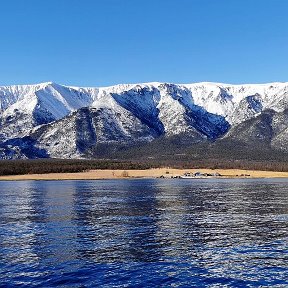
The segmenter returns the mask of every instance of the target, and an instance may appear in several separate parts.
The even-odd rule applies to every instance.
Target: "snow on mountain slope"
[[[161,98],[158,106],[161,112],[161,118],[163,123],[165,123],[165,130],[167,135],[173,135],[181,133],[187,133],[191,131],[198,131],[204,136],[210,139],[213,139],[223,135],[229,128],[229,123],[225,120],[223,116],[214,114],[207,111],[202,107],[195,104],[192,93],[187,88],[172,84],[162,84],[159,86]],[[172,115],[172,119],[170,115]]]
[[[273,118],[272,125],[271,123],[274,134],[273,133],[273,138],[271,141],[271,146],[276,149],[288,152],[288,109],[287,109],[282,112],[276,114]]]
[[[279,115],[288,108],[288,83],[279,83],[240,85],[234,85],[215,83],[175,84],[162,83],[126,84],[98,88],[70,87],[49,82],[35,85],[9,86],[0,87],[0,144],[10,139],[32,135],[40,149],[44,149],[52,157],[70,157],[82,155],[88,147],[101,143],[106,143],[150,141],[162,135],[168,136],[184,134],[196,142],[220,138],[232,127],[237,127],[249,119],[253,119],[268,109],[275,111]],[[275,116],[279,123],[273,126],[267,137],[277,129],[281,130],[273,140],[271,145],[278,145],[285,143],[287,134],[286,120]],[[247,123],[241,129],[241,135],[246,133]]]
[[[193,99],[190,91],[178,85],[162,83],[146,83],[148,84],[119,85],[106,88],[100,88],[92,107],[108,107],[114,111],[117,107],[121,107],[132,113],[138,119],[152,129],[158,136],[165,134],[168,136],[183,133],[200,133],[203,137],[214,138],[225,133],[229,125],[223,116],[210,113],[201,107],[193,103]]]
[[[106,144],[132,143],[136,141],[152,141],[156,135],[148,126],[142,123],[129,112],[124,110],[119,109],[116,111],[103,106],[96,108],[82,108],[68,116],[58,121],[42,126],[34,131],[31,135],[38,143],[37,148],[46,150],[50,157],[59,158],[80,158],[83,153],[88,149],[93,147],[96,143],[99,144],[106,143]]]
[[[268,147],[273,148],[276,150],[288,151],[287,145],[288,139],[288,108],[282,112],[275,112],[275,110],[268,109],[256,117],[243,122],[231,128],[229,132],[225,135],[224,140],[235,140],[239,143],[242,143],[251,147]]]
[[[52,84],[48,85],[43,89],[36,91],[36,95],[38,100],[39,109],[46,109],[53,117],[56,120],[60,119],[67,115],[71,112],[83,107],[89,106],[93,100],[90,94],[84,93],[85,92],[75,90],[75,89],[63,86],[54,83],[50,83]]]
[[[1,86],[0,89],[0,111],[2,112],[4,111],[12,105],[19,101],[23,100],[23,99],[28,97],[33,94],[38,90],[45,86],[47,84],[45,83],[41,83],[43,84],[29,85],[23,85],[5,86]],[[27,102],[27,106],[29,106],[28,104]],[[28,108],[30,107],[26,107],[24,108]]]
[[[192,109],[197,106],[212,114],[223,116],[232,125],[238,124],[242,122],[258,115],[262,111],[266,109],[272,109],[278,112],[284,111],[288,106],[288,83],[249,84],[245,85],[234,85],[217,83],[213,83],[175,84],[153,82],[142,84],[132,84],[118,85],[110,87],[99,88],[99,92],[95,101],[102,101],[110,94],[115,94],[122,95],[129,92],[129,100],[132,94],[138,96],[137,101],[140,100],[137,104],[137,109],[139,104],[143,102],[141,95],[150,90],[147,94],[146,104],[150,107],[148,101],[151,97],[152,92],[155,105],[159,110],[159,114],[162,115],[161,106],[166,108],[170,107],[169,112],[180,112],[184,109]],[[166,133],[174,132],[170,129],[165,129]],[[177,101],[182,102],[177,104]],[[165,96],[170,95],[170,97]]]
[[[88,106],[94,101],[90,94],[67,87],[50,82],[41,84],[29,86],[16,86],[10,88],[10,94],[6,95],[4,90],[1,98],[1,107],[4,115],[13,115],[14,111],[20,111],[26,114],[30,114],[38,110],[48,113],[54,120],[60,119],[72,112],[82,107]]]
[[[280,112],[288,108],[288,83],[279,83],[257,84],[235,85],[211,83],[198,83],[185,86],[192,92],[194,103],[204,108],[209,112],[226,117],[230,124],[234,125],[251,118],[255,116],[262,111],[266,109],[272,109],[278,112]]]
[[[196,105],[201,107],[210,113],[226,117],[230,124],[241,121],[248,113],[248,118],[266,109],[272,109],[278,112],[282,111],[288,107],[288,83],[282,83],[257,84],[245,85],[234,85],[214,83],[199,83],[183,85],[160,83],[156,82],[143,84],[127,84],[117,85],[109,87],[95,88],[71,87],[59,85],[51,82],[41,84],[31,85],[6,86],[0,87],[0,112],[11,115],[13,114],[15,109],[24,112],[28,114],[38,109],[45,111],[53,118],[57,120],[80,108],[90,106],[92,103],[105,102],[109,95],[113,95],[118,104],[126,105],[127,101],[131,98],[135,105],[135,101],[137,101],[137,109],[144,110],[148,107],[152,109],[151,100],[157,105],[162,102],[161,95],[169,94],[176,100],[182,97],[184,106],[191,108],[191,105]],[[240,109],[243,115],[240,120],[235,118],[235,114]],[[122,97],[117,97],[117,95],[122,95]]]
[[[41,84],[4,87],[0,87],[0,121],[1,125],[0,136],[0,140],[7,139],[13,137],[22,137],[29,134],[31,129],[36,126],[49,123],[54,120],[58,120],[66,116],[70,113],[80,108],[88,106],[92,103],[94,99],[92,93],[86,93],[85,90],[81,91],[77,90],[50,82]]]

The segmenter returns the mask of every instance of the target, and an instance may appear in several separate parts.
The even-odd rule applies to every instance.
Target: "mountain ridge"
[[[61,85],[53,82],[46,82],[41,84],[24,85],[0,86],[0,154],[2,158],[25,157],[30,158],[32,154],[22,153],[22,146],[26,148],[33,144],[33,151],[41,151],[39,157],[45,156],[55,158],[85,158],[98,144],[105,145],[135,145],[135,143],[150,142],[161,137],[170,137],[180,135],[189,140],[192,146],[196,143],[216,142],[222,138],[232,139],[231,130],[236,135],[241,132],[246,137],[253,139],[253,133],[265,133],[265,129],[255,129],[250,131],[248,125],[255,125],[249,120],[255,119],[269,109],[275,112],[271,134],[271,148],[286,151],[287,130],[286,111],[288,107],[288,82],[275,82],[264,84],[239,84],[235,85],[209,82],[204,82],[188,84],[180,84],[153,82],[134,84],[122,84],[105,87],[81,87]]]

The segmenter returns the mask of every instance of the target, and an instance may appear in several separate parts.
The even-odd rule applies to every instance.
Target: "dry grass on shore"
[[[261,171],[251,170],[229,169],[218,169],[214,170],[210,169],[183,169],[161,168],[155,168],[157,169],[135,170],[91,170],[86,172],[72,173],[61,173],[39,174],[14,175],[8,176],[0,176],[0,180],[86,180],[103,179],[144,178],[156,178],[162,176],[169,178],[173,176],[178,176],[183,174],[186,172],[190,172],[194,173],[198,171],[205,173],[212,173],[219,172],[223,177],[230,178],[239,178],[243,177],[250,178],[267,178],[288,177],[288,172]]]

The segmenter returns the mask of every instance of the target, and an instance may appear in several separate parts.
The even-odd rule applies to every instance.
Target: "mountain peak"
[[[49,82],[44,82],[37,84],[36,85],[36,86],[40,86],[42,88],[49,86],[54,86],[59,84],[56,84],[56,83],[52,81],[47,81]]]

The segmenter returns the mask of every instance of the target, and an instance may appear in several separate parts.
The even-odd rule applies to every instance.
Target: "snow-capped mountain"
[[[284,149],[287,137],[287,120],[285,114],[288,108],[288,83],[279,83],[240,85],[234,85],[214,83],[176,84],[161,83],[129,84],[95,88],[70,87],[49,82],[35,85],[0,86],[0,158],[33,157],[34,152],[36,157],[79,158],[87,155],[86,151],[100,144],[104,145],[133,144],[140,142],[149,142],[160,137],[167,137],[178,135],[190,136],[191,145],[204,141],[214,141],[222,137],[231,138],[235,137],[248,139],[256,133],[268,132],[266,126],[259,132],[249,126],[253,119],[263,119],[259,116],[267,110],[274,111],[276,116],[271,121],[271,147]]]
[[[235,140],[239,142],[260,148],[264,146],[269,146],[277,150],[288,151],[288,109],[281,112],[276,112],[271,109],[267,109],[259,115],[231,128],[229,132],[225,135],[224,139]]]
[[[10,86],[4,87],[0,87],[0,111],[1,119],[0,140],[4,141],[4,140],[16,137],[22,137],[28,134],[32,128],[42,124],[46,124],[56,120],[62,119],[70,113],[82,107],[88,106],[94,101],[92,90],[89,94],[75,89],[59,85],[50,82],[36,85]]]

